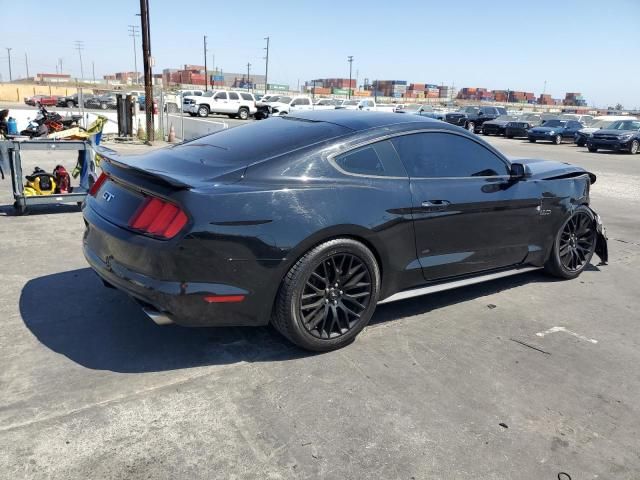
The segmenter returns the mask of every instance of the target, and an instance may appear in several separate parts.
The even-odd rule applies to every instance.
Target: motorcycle
[[[45,107],[41,106],[36,117],[32,120],[30,122],[26,129],[20,132],[21,135],[32,138],[45,136],[53,132],[56,132],[76,127],[80,127],[78,122],[82,119],[82,115],[74,115],[63,117],[57,113],[47,111]]]

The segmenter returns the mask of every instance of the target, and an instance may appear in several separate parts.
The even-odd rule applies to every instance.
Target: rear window
[[[254,100],[251,94],[243,93],[240,94],[243,99],[248,101],[252,101]]]
[[[265,120],[238,127],[227,129],[199,138],[184,143],[172,148],[176,154],[186,157],[191,155],[200,157],[203,163],[248,164],[323,141],[350,133],[351,129],[330,123],[307,121],[284,117]]]

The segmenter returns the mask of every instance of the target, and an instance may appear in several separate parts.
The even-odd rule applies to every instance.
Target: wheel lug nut
[[[339,293],[340,293],[341,296],[343,293],[342,289]]]

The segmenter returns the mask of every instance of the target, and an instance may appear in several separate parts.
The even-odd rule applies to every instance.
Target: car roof
[[[387,112],[371,112],[352,110],[323,110],[321,111],[302,111],[288,114],[288,117],[303,120],[332,123],[338,125],[357,131],[366,130],[371,128],[394,125],[416,123],[425,124],[425,127],[446,128],[456,128],[441,121],[425,117],[411,115],[410,116]]]

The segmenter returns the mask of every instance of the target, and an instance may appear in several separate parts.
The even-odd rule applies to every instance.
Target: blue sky
[[[558,98],[568,91],[582,93],[590,103],[603,106],[620,102],[628,108],[640,106],[640,0],[539,0],[535,2],[501,1],[358,1],[255,1],[231,2],[150,0],[152,47],[157,73],[163,68],[202,63],[202,35],[208,35],[210,52],[215,52],[216,65],[228,72],[244,72],[249,61],[253,71],[264,73],[264,36],[271,36],[270,82],[292,84],[319,77],[348,77],[347,55],[354,55],[353,71],[359,78],[400,79],[417,82],[531,91],[541,93],[546,79],[547,92]],[[8,78],[6,47],[12,47],[13,76],[25,76],[24,54],[28,53],[31,72],[55,72],[56,61],[61,56],[66,73],[81,74],[74,40],[82,40],[86,44],[83,53],[85,76],[90,78],[91,64],[94,60],[97,75],[133,69],[133,48],[127,29],[128,24],[139,24],[139,0],[111,0],[106,2],[22,0],[0,0],[3,36],[0,53],[0,73],[5,82]]]

